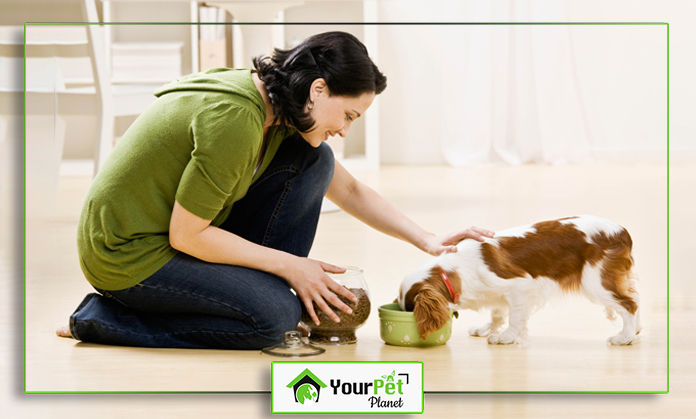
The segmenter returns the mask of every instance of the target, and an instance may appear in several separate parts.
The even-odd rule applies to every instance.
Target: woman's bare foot
[[[60,337],[67,338],[72,338],[72,336],[70,332],[69,327],[65,326],[63,327],[61,327],[55,330],[55,334]]]

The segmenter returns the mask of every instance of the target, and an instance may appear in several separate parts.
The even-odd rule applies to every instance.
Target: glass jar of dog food
[[[309,331],[309,341],[314,344],[329,345],[337,345],[352,344],[358,341],[354,332],[365,323],[370,314],[371,306],[369,290],[361,269],[354,267],[345,267],[346,271],[340,274],[326,273],[332,279],[352,292],[358,299],[355,303],[338,294],[339,299],[351,308],[353,314],[348,314],[328,304],[334,311],[341,321],[336,323],[330,318],[314,303],[314,310],[320,322],[319,326],[313,322],[303,303],[302,310],[301,322]]]

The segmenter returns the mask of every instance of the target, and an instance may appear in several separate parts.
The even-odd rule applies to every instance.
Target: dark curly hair
[[[324,79],[332,96],[358,97],[365,93],[381,94],[386,87],[386,78],[368,56],[367,48],[354,36],[348,33],[335,31],[318,34],[309,37],[296,47],[286,50],[275,49],[272,57],[262,56],[253,58],[253,64],[266,88],[274,111],[274,123],[279,122],[284,125],[291,125],[301,132],[308,132],[313,129],[315,121],[305,109],[311,85],[318,78]]]

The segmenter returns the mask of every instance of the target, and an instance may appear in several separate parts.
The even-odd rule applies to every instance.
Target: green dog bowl
[[[417,323],[413,312],[402,311],[397,303],[381,305],[378,310],[380,319],[380,336],[387,344],[399,346],[409,346],[418,347],[443,345],[450,339],[452,328],[452,317],[458,317],[458,312],[454,310],[450,309],[450,318],[444,327],[432,333],[424,340],[421,338],[417,328]]]

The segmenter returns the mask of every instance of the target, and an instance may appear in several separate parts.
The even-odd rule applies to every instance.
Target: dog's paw
[[[619,334],[618,335],[608,338],[607,341],[612,345],[620,346],[623,345],[629,345],[633,343],[637,338],[637,336],[635,335]]]
[[[518,334],[512,333],[508,333],[504,332],[499,334],[492,334],[488,336],[488,344],[518,344],[523,342],[523,340]]]
[[[484,337],[489,336],[492,332],[490,325],[483,325],[485,326],[477,327],[473,327],[469,329],[469,334],[470,336],[479,337]]]

